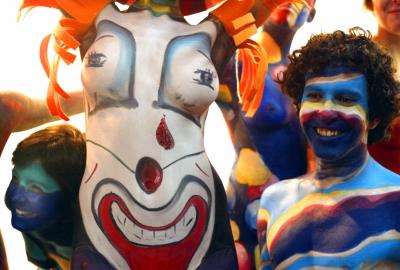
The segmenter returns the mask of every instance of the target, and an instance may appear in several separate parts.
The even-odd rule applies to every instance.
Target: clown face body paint
[[[46,172],[40,164],[35,162],[22,167],[16,165],[13,170],[13,177],[5,196],[5,203],[12,213],[12,223],[13,227],[23,232],[38,231],[48,228],[62,217],[64,207],[62,197],[59,186],[55,180],[50,176]]]
[[[354,163],[354,167],[365,160],[365,152],[367,140],[367,129],[368,125],[367,116],[367,106],[368,102],[367,91],[367,85],[365,77],[361,73],[337,72],[328,70],[326,75],[317,76],[307,79],[301,103],[300,116],[301,122],[305,133],[317,157],[323,165],[328,163],[332,166],[343,167],[343,161],[346,160],[346,163]]]
[[[218,26],[209,20],[194,26],[171,19],[168,15],[156,16],[149,10],[121,13],[109,5],[97,17],[96,25],[97,36],[86,54],[82,77],[87,103],[87,156],[86,169],[80,189],[80,204],[86,233],[96,249],[117,269],[195,269],[204,262],[203,258],[211,246],[215,223],[222,217],[216,217],[217,192],[215,175],[204,151],[203,130],[208,107],[216,99],[218,92],[218,76],[210,55],[218,33]],[[227,227],[225,239],[231,237]]]

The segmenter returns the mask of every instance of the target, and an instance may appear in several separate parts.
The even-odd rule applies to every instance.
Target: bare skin
[[[59,120],[59,118],[50,115],[48,111],[46,101],[43,99],[33,99],[21,93],[13,91],[0,91],[0,115],[2,116],[0,119],[0,156],[7,141],[12,132],[17,132],[27,130],[48,122]],[[71,97],[68,99],[62,101],[62,108],[70,115],[78,114],[84,111],[83,102],[83,95],[81,91],[75,91],[70,93]]]

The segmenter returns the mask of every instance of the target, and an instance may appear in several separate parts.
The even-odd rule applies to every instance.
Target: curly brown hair
[[[357,27],[350,29],[348,34],[339,30],[329,34],[320,34],[311,37],[307,44],[300,49],[294,51],[289,57],[290,63],[280,80],[284,92],[293,98],[296,105],[300,104],[305,84],[306,76],[323,72],[326,68],[345,67],[360,72],[365,76],[367,81],[368,105],[368,118],[370,121],[379,120],[378,126],[369,131],[368,142],[369,145],[381,139],[386,136],[386,131],[391,121],[397,114],[399,110],[399,96],[400,84],[395,80],[394,75],[396,71],[394,67],[392,58],[376,43],[372,41],[370,32]]]

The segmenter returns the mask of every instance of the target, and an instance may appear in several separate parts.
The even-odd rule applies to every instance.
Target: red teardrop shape
[[[141,187],[146,193],[154,193],[161,184],[163,176],[163,172],[161,167],[157,161],[149,157],[144,157],[139,160],[137,165],[135,174],[137,179],[138,183]]]
[[[158,143],[166,150],[172,149],[174,146],[174,140],[167,126],[166,121],[165,115],[164,115],[160,122],[158,127],[156,131],[156,138]]]

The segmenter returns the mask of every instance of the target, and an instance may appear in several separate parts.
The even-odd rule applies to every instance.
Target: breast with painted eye
[[[212,62],[210,54],[211,48],[210,37],[204,34],[197,34],[193,35],[180,37],[172,41],[169,45],[166,51],[166,57],[163,67],[165,71],[161,81],[160,94],[161,103],[167,104],[174,107],[176,110],[183,111],[192,115],[197,118],[204,112],[217,97],[219,82],[216,70]]]
[[[98,53],[95,51],[91,51],[85,58],[85,67],[95,67],[93,68],[99,67],[103,67],[103,66],[107,59],[106,55],[102,53]]]
[[[123,107],[131,109],[137,107],[137,102],[135,99],[133,85],[135,70],[135,53],[136,43],[132,33],[123,27],[106,19],[98,24],[98,34],[84,59],[84,67],[82,71],[82,76],[83,84],[88,94],[87,96],[89,116],[100,110],[112,107]]]

